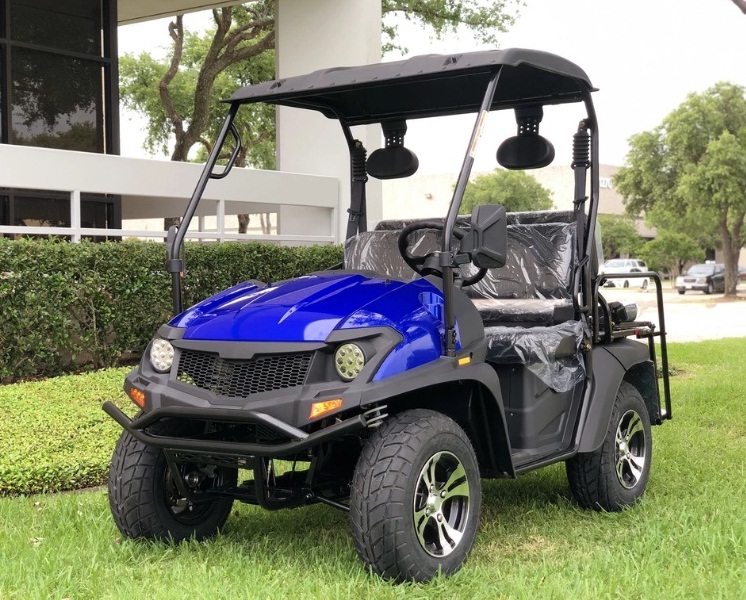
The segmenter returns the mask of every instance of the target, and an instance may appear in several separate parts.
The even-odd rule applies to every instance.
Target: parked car
[[[649,270],[645,262],[639,259],[627,258],[608,259],[601,268],[600,266],[599,272],[608,275],[648,272]],[[607,280],[604,285],[608,287],[622,287],[627,288],[633,285],[638,285],[643,289],[647,289],[649,282],[649,278],[621,278],[615,277]]]
[[[698,290],[702,291],[706,294],[725,291],[725,273],[723,264],[710,263],[693,265],[685,274],[676,278],[675,286],[679,294],[683,294],[687,291],[694,290]]]

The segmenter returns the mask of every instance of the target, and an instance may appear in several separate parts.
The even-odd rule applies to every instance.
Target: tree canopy
[[[254,0],[240,4],[212,10],[214,26],[201,34],[185,29],[183,16],[176,16],[168,27],[172,43],[170,55],[160,60],[146,53],[123,56],[120,61],[120,94],[125,107],[148,117],[148,126],[145,147],[152,152],[168,153],[172,143],[171,160],[186,161],[197,146],[197,160],[210,151],[226,112],[217,108],[219,102],[238,88],[256,82],[274,78],[274,49],[275,41],[274,0]],[[452,32],[466,30],[483,43],[496,43],[497,33],[506,31],[515,19],[514,12],[523,0],[502,0],[486,3],[481,0],[381,0],[383,20],[384,52],[403,48],[397,43],[398,23],[402,18],[417,24],[439,39]],[[272,169],[275,165],[275,113],[273,108],[259,104],[243,108],[236,123],[245,148],[235,164]],[[246,217],[239,216],[240,232],[245,232]]]
[[[502,204],[508,212],[512,212],[549,209],[553,207],[552,195],[550,191],[542,186],[535,178],[523,171],[512,171],[501,169],[497,169],[492,172],[479,175],[467,184],[461,208],[461,212],[465,214],[471,212],[475,206],[482,204]]]
[[[671,277],[671,285],[673,286],[675,278],[683,271],[684,265],[688,262],[702,262],[705,258],[705,253],[699,245],[690,237],[682,233],[670,230],[662,230],[656,238],[646,243],[639,249],[638,254],[647,264],[649,268],[655,271],[667,271]]]
[[[212,10],[214,26],[200,34],[185,29],[184,16],[176,16],[168,27],[172,43],[170,54],[159,60],[146,53],[135,56],[127,54],[120,60],[120,95],[125,106],[148,117],[146,149],[166,153],[175,138],[171,160],[186,161],[194,146],[199,145],[208,151],[226,111],[211,110],[240,86],[274,78],[274,0],[255,0],[237,5]],[[439,39],[451,32],[465,29],[482,42],[495,43],[497,33],[506,31],[516,18],[510,8],[522,5],[522,0],[503,0],[487,3],[477,0],[382,0],[384,51],[397,48],[397,18],[415,22]],[[246,137],[250,142],[268,142],[246,157],[251,166],[269,168],[274,162],[274,112],[266,108],[264,113],[251,115],[237,125],[243,137],[246,127],[253,127]]]
[[[614,179],[615,186],[624,197],[627,211],[634,216],[648,210],[670,226],[690,232],[694,230],[718,235],[726,269],[726,295],[735,295],[739,252],[745,241],[746,193],[746,100],[743,87],[722,81],[700,94],[692,93],[653,130],[635,135],[631,139],[625,166],[618,171]]]
[[[637,231],[634,222],[630,217],[621,215],[599,215],[598,219],[600,227],[605,258],[610,258],[617,257],[624,254],[635,256],[643,243],[643,240]]]

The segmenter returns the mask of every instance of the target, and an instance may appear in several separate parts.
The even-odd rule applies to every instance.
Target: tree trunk
[[[238,227],[238,234],[247,234],[248,228],[250,221],[250,214],[237,214],[239,226]]]
[[[271,234],[271,220],[270,213],[261,213],[260,216],[261,225],[263,233],[268,235]]]
[[[746,0],[732,0],[735,5],[745,14],[746,14]]]
[[[165,218],[164,219],[164,231],[168,231],[169,229],[172,225],[179,226],[181,223],[181,217],[167,217]]]
[[[727,222],[720,222],[721,241],[724,259],[725,275],[725,296],[730,296],[734,297],[737,295],[738,273],[738,263],[741,246],[740,233],[740,226],[735,233],[728,231]]]

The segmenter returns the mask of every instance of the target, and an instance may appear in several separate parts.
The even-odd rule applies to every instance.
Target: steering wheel
[[[409,252],[409,238],[414,232],[425,229],[434,229],[443,231],[444,227],[443,223],[439,221],[418,221],[403,228],[398,238],[398,249],[405,262],[417,273],[422,276],[434,274],[442,278],[442,271],[431,267],[425,267],[425,263],[431,255],[415,256]],[[481,280],[487,273],[487,268],[480,268],[477,273],[470,277],[462,280],[461,287],[471,286]],[[453,232],[454,237],[460,241],[466,236],[466,232],[458,228],[454,227]]]

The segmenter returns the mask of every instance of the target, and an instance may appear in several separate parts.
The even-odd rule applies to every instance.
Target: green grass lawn
[[[347,515],[325,506],[316,506],[272,513],[237,504],[222,534],[212,542],[174,545],[123,540],[110,517],[105,490],[0,498],[0,599],[55,598],[449,598],[566,598],[576,600],[604,598],[726,598],[741,599],[746,593],[746,376],[744,371],[746,339],[671,345],[671,362],[682,373],[672,379],[674,420],[654,430],[654,459],[648,493],[639,505],[618,515],[581,511],[571,499],[561,464],[509,481],[485,481],[482,524],[473,553],[460,573],[422,585],[392,585],[366,573],[357,558],[348,533]]]

